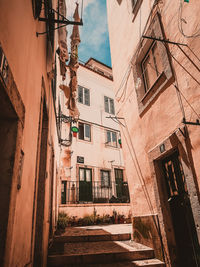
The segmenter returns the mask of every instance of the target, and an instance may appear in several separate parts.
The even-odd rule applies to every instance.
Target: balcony
[[[80,181],[76,182],[72,181],[62,181],[61,204],[67,204],[100,203],[130,203],[128,184],[127,182],[119,182],[121,183],[112,182],[108,185],[104,185],[103,186],[101,182],[92,182]]]

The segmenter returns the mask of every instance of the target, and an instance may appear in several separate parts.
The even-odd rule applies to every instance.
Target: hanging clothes
[[[69,65],[70,75],[70,81],[69,85],[70,91],[70,96],[68,104],[68,107],[70,111],[70,115],[76,120],[78,120],[80,114],[76,105],[76,98],[78,85],[77,76],[77,70],[79,66],[78,57],[78,47],[80,43],[81,39],[80,41],[79,27],[78,25],[74,25],[71,37],[71,52]],[[80,22],[80,19],[78,9],[79,5],[80,4],[76,3],[76,7],[73,18],[75,22]]]
[[[58,29],[58,44],[59,46],[58,51],[60,63],[60,72],[63,80],[65,80],[66,76],[67,67],[66,64],[69,59],[67,44],[67,32],[66,27],[62,27]],[[59,8],[59,12],[62,16],[66,17],[66,7],[65,0],[59,0],[58,5],[59,5],[58,10]]]

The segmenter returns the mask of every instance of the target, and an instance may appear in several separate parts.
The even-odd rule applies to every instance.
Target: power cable
[[[178,28],[181,34],[186,38],[195,38],[200,37],[200,28],[193,34],[192,35],[188,35],[184,33],[182,23],[184,20],[182,16],[183,10],[183,2],[184,1],[180,0],[180,3],[178,11]]]
[[[199,115],[192,106],[186,98],[183,93],[179,88],[178,83],[177,86],[174,82],[173,85],[183,97],[187,103],[193,111],[197,116],[200,120],[200,116]],[[181,108],[183,115],[184,118],[185,116],[185,114],[182,102],[182,100],[180,100],[180,97],[178,97],[181,102],[180,103]],[[152,69],[156,70],[152,65],[151,63],[148,63]],[[173,56],[170,51],[169,52],[171,56]],[[177,77],[176,79],[176,84],[177,82]],[[159,75],[162,73],[158,73]],[[173,58],[176,60],[174,57]],[[198,80],[197,82],[199,83]]]

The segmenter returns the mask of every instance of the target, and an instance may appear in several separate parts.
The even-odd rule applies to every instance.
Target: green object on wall
[[[185,0],[183,1],[189,3],[189,0]]]

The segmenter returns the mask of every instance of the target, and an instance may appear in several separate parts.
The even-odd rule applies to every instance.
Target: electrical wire
[[[130,67],[126,78],[125,83],[122,88],[124,87],[124,88],[121,95],[117,101],[119,102],[120,101],[123,103],[125,99],[127,90],[127,85],[128,81],[131,71],[132,67]],[[123,101],[122,99],[123,96]]]
[[[115,92],[115,96],[116,98],[119,92],[122,88],[124,84],[127,74],[128,76],[129,69],[131,69],[132,68],[131,61],[130,62],[123,77],[119,87],[116,93]]]
[[[177,84],[173,83],[173,85],[176,89],[182,96],[187,103],[193,111],[197,116],[200,120],[200,115],[197,113],[193,107],[186,98],[183,93],[179,88],[178,84]],[[182,100],[181,101],[180,97],[178,97],[181,108],[183,115],[184,119],[185,117],[185,112],[183,107]],[[148,63],[151,67],[152,68],[155,70],[155,68],[149,63]],[[177,83],[177,79],[176,78],[176,83]]]
[[[183,4],[182,0],[180,0],[180,3],[178,13],[178,28],[181,34],[186,38],[195,38],[200,37],[200,28],[193,34],[192,35],[188,35],[184,33],[182,24],[183,20],[182,14],[183,12]]]

